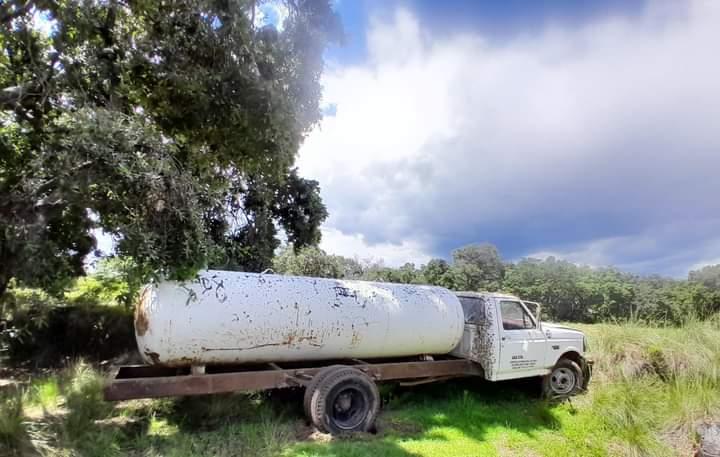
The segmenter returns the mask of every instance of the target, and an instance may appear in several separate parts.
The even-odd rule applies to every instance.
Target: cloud
[[[319,180],[331,215],[324,230],[363,241],[356,248],[382,255],[384,247],[413,246],[405,260],[419,262],[428,256],[447,256],[451,249],[472,242],[494,242],[508,259],[540,252],[566,253],[582,263],[616,264],[638,271],[680,275],[697,262],[720,257],[720,123],[720,67],[714,44],[720,41],[720,2],[651,2],[643,14],[631,18],[607,18],[579,27],[548,26],[542,32],[499,44],[478,32],[432,37],[411,12],[400,8],[389,21],[373,19],[367,34],[369,56],[365,64],[346,66],[330,65],[324,79],[324,104],[335,107],[335,116],[326,117],[304,144],[298,161],[302,174]]]
[[[381,261],[386,265],[399,266],[411,261],[417,262],[418,266],[430,260],[430,256],[424,252],[416,241],[408,241],[397,244],[384,243],[368,244],[361,234],[347,235],[336,229],[323,229],[323,236],[322,247],[330,253],[352,258],[356,257],[361,260],[370,262]]]
[[[568,260],[575,263],[596,266],[614,265],[626,271],[653,273],[661,272],[666,275],[677,277],[685,277],[689,271],[696,270],[708,265],[720,264],[720,257],[711,258],[707,255],[716,255],[720,250],[720,220],[704,225],[691,226],[682,223],[656,228],[645,234],[598,239],[569,246],[559,250],[545,250],[529,253],[526,257],[543,258],[551,256]],[[688,237],[695,238],[696,242],[677,248],[677,240]]]

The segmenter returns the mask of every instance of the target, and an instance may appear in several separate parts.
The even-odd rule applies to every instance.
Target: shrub
[[[66,373],[67,380],[63,387],[63,391],[66,401],[68,412],[64,422],[64,430],[70,439],[76,439],[83,436],[92,427],[94,420],[102,417],[108,414],[112,408],[111,404],[104,401],[102,392],[104,383],[104,377],[84,361],[80,360],[71,366]]]
[[[59,306],[47,309],[45,305],[33,305],[30,310],[15,315],[11,322],[13,328],[19,329],[18,334],[23,338],[13,337],[6,338],[7,353],[12,363],[31,363],[35,366],[49,367],[62,365],[67,359],[81,357],[91,360],[105,360],[136,349],[133,325],[133,318],[131,310],[118,306]],[[44,317],[40,321],[35,317],[42,312]]]
[[[23,393],[19,390],[14,390],[0,398],[0,450],[6,449],[12,452],[18,451],[25,440],[26,436],[25,423],[23,412]]]

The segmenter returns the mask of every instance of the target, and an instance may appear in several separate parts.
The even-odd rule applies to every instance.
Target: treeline
[[[710,266],[690,273],[686,281],[657,276],[642,276],[623,272],[611,267],[599,268],[579,265],[552,257],[543,260],[528,258],[515,263],[503,261],[497,249],[492,244],[468,245],[452,252],[452,260],[434,259],[420,266],[409,263],[397,268],[385,266],[382,262],[362,261],[357,259],[328,254],[316,247],[295,250],[290,247],[283,249],[274,259],[273,266],[276,273],[348,279],[359,279],[388,282],[438,285],[455,290],[476,291],[500,291],[515,294],[523,298],[542,303],[545,317],[554,320],[584,322],[596,322],[618,320],[631,320],[657,323],[680,324],[690,319],[704,319],[720,311],[720,265]]]

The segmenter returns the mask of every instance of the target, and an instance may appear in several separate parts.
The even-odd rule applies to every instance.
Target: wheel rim
[[[557,394],[567,394],[573,391],[576,383],[576,376],[573,371],[564,367],[555,369],[551,374],[550,379],[550,385],[553,392]]]
[[[362,424],[366,416],[366,409],[367,402],[362,392],[358,389],[354,387],[347,387],[338,391],[330,405],[330,415],[334,424],[341,430],[355,430]]]

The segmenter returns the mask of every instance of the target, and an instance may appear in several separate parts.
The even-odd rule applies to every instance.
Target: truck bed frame
[[[227,365],[205,366],[202,375],[188,367],[170,367],[150,365],[134,365],[122,366],[115,370],[104,389],[104,398],[109,401],[176,396],[184,396],[262,390],[306,386],[314,375],[324,367],[332,365],[347,365],[362,371],[376,381],[402,380],[409,384],[418,384],[456,377],[471,376],[483,376],[483,370],[477,363],[464,359],[444,356],[440,358],[398,358],[366,361],[358,359],[350,359],[299,363],[295,362],[229,366]]]

